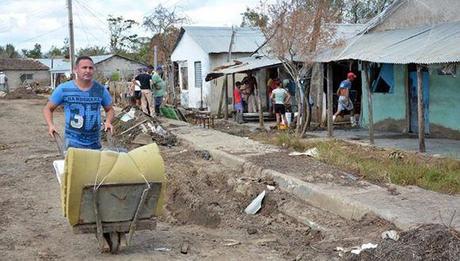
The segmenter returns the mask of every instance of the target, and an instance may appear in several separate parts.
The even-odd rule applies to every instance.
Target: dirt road
[[[326,260],[339,259],[339,254],[333,250],[338,246],[349,247],[376,240],[380,233],[393,226],[378,219],[368,218],[359,222],[346,221],[336,216],[311,207],[277,189],[269,191],[261,211],[256,216],[248,216],[242,211],[249,202],[271,182],[263,177],[242,177],[240,173],[227,169],[212,160],[206,160],[184,144],[171,148],[162,147],[168,178],[168,202],[165,215],[160,220],[157,231],[140,231],[135,234],[133,245],[116,256],[99,253],[94,235],[73,235],[68,223],[61,213],[59,198],[59,187],[52,170],[52,161],[57,158],[54,142],[46,135],[47,129],[41,114],[41,109],[46,100],[0,100],[0,260],[51,260],[55,259],[80,260],[224,260]],[[301,216],[310,216],[323,230],[314,230],[293,217],[292,210],[301,210]],[[56,125],[63,126],[63,113],[56,113]],[[179,252],[184,242],[191,247],[186,255]]]

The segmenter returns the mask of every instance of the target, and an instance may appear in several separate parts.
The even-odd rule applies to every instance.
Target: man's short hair
[[[90,60],[94,65],[94,62],[90,56],[81,56],[77,57],[75,64],[78,66],[79,62],[82,60]]]

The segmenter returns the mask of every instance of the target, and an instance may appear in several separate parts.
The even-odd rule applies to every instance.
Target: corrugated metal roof
[[[231,39],[232,31],[232,27],[214,27],[192,26],[184,26],[183,28],[188,35],[207,53],[221,53],[228,52]],[[235,32],[234,44],[232,48],[232,52],[253,52],[265,42],[265,38],[262,32],[258,28],[238,27],[234,28]]]
[[[317,62],[325,62],[343,60],[359,60],[382,63],[407,64],[411,63],[426,64],[460,62],[460,21],[455,22],[445,23],[429,26],[425,26],[414,28],[362,34],[350,39],[344,47],[327,51],[318,56]]]
[[[233,62],[222,65],[215,69],[206,76],[207,81],[220,77],[226,74],[239,73],[245,72],[257,69],[265,68],[281,64],[283,62],[279,59],[265,54],[265,52],[270,53],[268,45],[265,49],[259,50],[259,53],[255,54],[250,57],[246,57],[233,60]],[[335,28],[335,33],[334,40],[345,40],[350,38],[354,36],[362,29],[363,25],[359,24],[334,24]],[[299,57],[298,62],[302,61]]]
[[[69,59],[68,59],[56,58],[58,59],[53,59],[53,65],[51,68],[51,59],[37,59],[38,61],[47,66],[50,68],[50,72],[57,73],[69,73],[70,71],[70,64]],[[105,55],[102,55],[90,56],[95,64],[97,64],[106,60],[114,56],[114,54],[109,54]]]
[[[335,35],[333,39],[336,40],[344,40],[349,39],[355,36],[364,28],[364,24],[334,24],[335,30]]]
[[[63,59],[57,58],[59,59],[53,59],[53,64],[51,67],[51,59],[36,59],[40,62],[45,65],[49,67],[50,72],[59,73],[63,73],[70,72],[70,64],[68,59]]]

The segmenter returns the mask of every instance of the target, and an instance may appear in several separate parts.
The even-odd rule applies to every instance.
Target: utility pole
[[[75,78],[74,75],[74,68],[75,56],[74,37],[73,23],[72,6],[72,0],[67,0],[68,14],[69,35],[69,58],[71,66],[71,78]]]

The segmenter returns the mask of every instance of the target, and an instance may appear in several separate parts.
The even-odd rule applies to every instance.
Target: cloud
[[[126,19],[133,19],[141,23],[144,16],[149,14],[160,3],[167,7],[178,6],[183,12],[189,16],[194,24],[222,26],[239,25],[241,21],[241,14],[247,6],[256,6],[260,0],[213,0],[171,0],[167,1],[153,0],[138,0],[134,1],[124,0],[73,0],[73,9],[76,49],[94,45],[109,46],[109,38],[108,25],[106,20],[109,14],[116,16],[122,16]],[[0,14],[0,46],[10,42],[15,45],[16,49],[31,49],[35,43],[41,43],[43,52],[47,52],[52,45],[62,47],[64,39],[68,36],[66,1],[61,0],[2,0],[2,10]],[[136,32],[141,36],[150,36],[143,27],[139,27]]]

